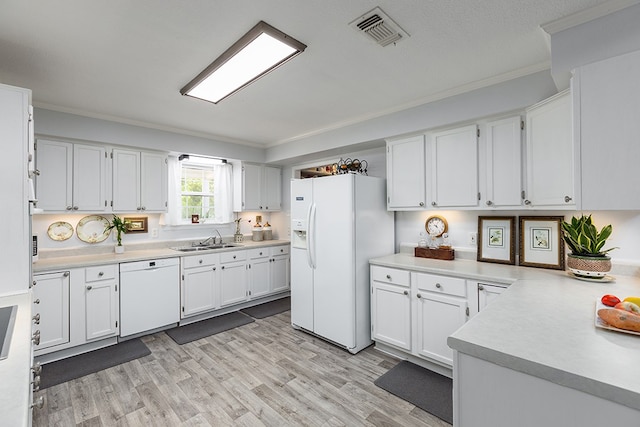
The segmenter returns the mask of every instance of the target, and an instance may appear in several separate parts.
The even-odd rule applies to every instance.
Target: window
[[[186,221],[191,221],[192,214],[197,214],[200,218],[205,219],[215,217],[214,184],[214,176],[213,165],[209,165],[195,162],[183,161],[181,164],[181,180],[180,184],[181,202],[181,220]]]

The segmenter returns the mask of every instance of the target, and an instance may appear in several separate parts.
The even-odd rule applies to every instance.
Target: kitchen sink
[[[228,243],[221,244],[217,244],[204,246],[189,246],[171,247],[170,249],[182,252],[193,252],[207,250],[221,249],[226,248],[243,246],[235,244]]]

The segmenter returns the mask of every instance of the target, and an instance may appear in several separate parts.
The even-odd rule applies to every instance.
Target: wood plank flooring
[[[450,425],[377,387],[372,382],[399,361],[369,347],[354,355],[291,327],[289,311],[238,328],[180,346],[162,332],[142,338],[153,354],[142,358],[37,392],[35,397],[46,396],[44,409],[34,411],[33,426],[336,426],[399,426],[450,427]]]

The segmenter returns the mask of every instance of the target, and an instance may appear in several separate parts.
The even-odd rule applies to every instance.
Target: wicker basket
[[[586,257],[573,255],[569,254],[567,260],[567,266],[570,271],[579,276],[592,277],[604,277],[611,269],[611,262],[610,257]]]

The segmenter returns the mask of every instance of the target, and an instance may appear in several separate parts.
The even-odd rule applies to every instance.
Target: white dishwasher
[[[179,258],[168,258],[164,259],[120,263],[120,336],[124,337],[156,329],[179,322],[180,316],[180,291]]]

